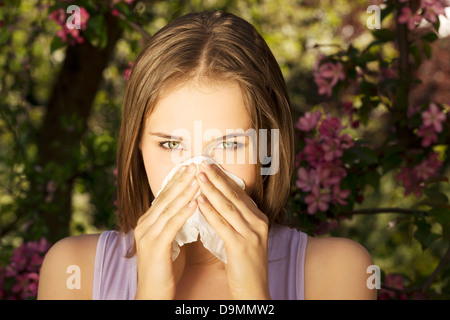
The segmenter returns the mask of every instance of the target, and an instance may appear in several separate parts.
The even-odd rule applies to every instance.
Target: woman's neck
[[[216,267],[220,269],[224,269],[225,267],[224,263],[222,262],[208,250],[204,247],[202,242],[198,239],[197,241],[183,245],[181,249],[184,253],[186,258],[185,262],[186,266],[203,266]]]

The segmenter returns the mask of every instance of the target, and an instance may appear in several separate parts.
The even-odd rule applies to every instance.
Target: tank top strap
[[[131,232],[124,234],[117,231],[108,230],[101,233],[98,240],[95,260],[93,284],[93,300],[133,300],[137,289],[137,262],[136,255],[130,258],[126,257],[134,242],[134,234]]]
[[[305,296],[304,289],[304,267],[307,241],[308,237],[306,233],[294,229],[287,226],[275,224],[269,231],[268,248],[268,259],[269,289],[271,294],[271,298],[275,300],[304,300]]]

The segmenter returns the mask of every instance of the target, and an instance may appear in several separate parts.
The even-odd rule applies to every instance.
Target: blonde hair
[[[128,82],[124,99],[122,118],[118,144],[118,229],[125,233],[135,228],[139,217],[148,210],[153,198],[145,170],[139,146],[145,120],[152,111],[159,98],[172,87],[194,81],[209,83],[224,81],[235,81],[241,88],[246,108],[255,130],[266,129],[270,136],[271,129],[279,129],[279,155],[271,155],[279,158],[279,165],[277,174],[261,176],[259,172],[262,165],[258,159],[257,163],[255,191],[251,196],[261,211],[268,216],[270,226],[275,222],[282,223],[295,169],[294,133],[289,99],[285,82],[277,62],[263,38],[252,25],[243,19],[230,13],[217,11],[211,12],[190,13],[176,19],[158,31],[147,43],[135,61]],[[266,148],[270,152],[270,145]]]

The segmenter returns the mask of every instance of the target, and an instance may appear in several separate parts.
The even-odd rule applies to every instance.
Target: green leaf
[[[450,209],[439,207],[435,207],[428,211],[428,214],[436,219],[436,221],[443,225],[448,224],[450,224]]]
[[[392,13],[395,7],[394,5],[390,4],[388,4],[385,8],[381,10],[381,22],[390,14]]]
[[[343,158],[344,162],[356,164],[370,165],[374,164],[378,162],[378,160],[374,152],[374,151],[367,147],[359,146],[355,146],[345,151],[344,154]]]
[[[424,192],[429,198],[434,200],[438,203],[443,204],[447,204],[449,200],[447,196],[443,193],[439,191],[430,189],[432,190],[425,190]]]
[[[431,225],[423,219],[419,218],[416,223],[417,229],[414,234],[414,238],[419,241],[420,245],[421,243],[422,250],[424,250],[430,246],[433,242],[440,238],[440,235],[436,234],[431,231]]]
[[[423,50],[425,54],[427,59],[430,59],[432,55],[432,50],[430,45],[427,41],[423,40],[422,41]]]
[[[429,42],[433,42],[439,39],[438,35],[436,33],[432,32],[428,33],[422,36],[421,38]]]
[[[67,45],[66,44],[66,43],[62,41],[61,37],[55,36],[52,41],[51,44],[50,48],[51,52],[52,53],[57,50]]]
[[[388,29],[379,29],[372,32],[373,36],[382,42],[386,42],[395,40],[395,33],[392,31]]]
[[[106,23],[105,18],[101,15],[96,15],[88,20],[87,29],[83,31],[83,35],[87,38],[92,45],[98,48],[104,48],[107,43],[107,36]]]
[[[440,19],[437,19],[437,22],[434,24],[433,25],[436,31],[438,31],[440,27]]]
[[[379,46],[381,42],[379,40],[375,40],[371,42],[362,52],[362,54],[363,54],[370,51],[373,46]]]
[[[120,3],[116,3],[116,5],[115,5],[117,9],[121,12],[127,17],[129,16],[130,12],[129,6],[126,3],[122,2],[118,2]]]
[[[435,207],[428,211],[429,215],[434,217],[437,222],[442,226],[442,230],[444,239],[449,240],[450,240],[450,209],[446,208],[439,207]]]
[[[378,58],[376,55],[369,52],[368,52],[360,55],[356,60],[356,64],[361,67],[363,67],[369,62],[377,60]]]
[[[380,177],[376,170],[370,170],[372,171],[368,171],[365,175],[365,183],[373,187],[375,191],[376,190],[379,190],[380,182]]]
[[[348,49],[347,50],[347,56],[349,56],[349,58],[357,58],[359,55],[359,50],[356,48],[351,44],[350,44]]]

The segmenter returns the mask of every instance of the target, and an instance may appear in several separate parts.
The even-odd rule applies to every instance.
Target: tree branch
[[[347,211],[341,212],[346,215],[361,214],[371,214],[390,213],[412,214],[414,215],[427,215],[427,212],[422,210],[418,210],[402,208],[373,208],[369,209],[360,209],[349,211]]]
[[[436,268],[427,280],[422,287],[422,291],[424,292],[427,291],[430,286],[437,276],[443,269],[450,260],[450,248],[449,246],[446,253]]]
[[[150,39],[151,37],[151,35],[145,31],[142,27],[137,24],[133,22],[128,20],[121,12],[116,12],[117,16],[123,21],[128,24],[136,31],[142,35],[146,41]]]

